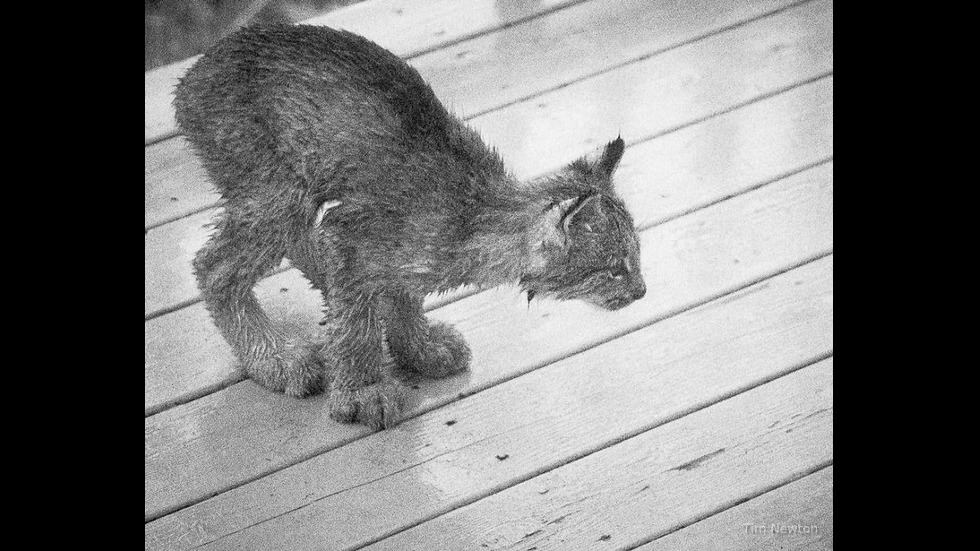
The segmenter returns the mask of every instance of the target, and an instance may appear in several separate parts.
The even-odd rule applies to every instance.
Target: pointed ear
[[[579,201],[580,197],[574,197],[551,205],[542,213],[534,227],[532,239],[536,244],[557,246],[562,247],[566,244],[566,237],[567,227],[564,222],[569,211],[574,208]]]
[[[565,215],[562,221],[562,231],[567,236],[573,223],[580,223],[586,225],[586,229],[591,230],[590,220],[594,222],[601,218],[599,195],[593,194],[578,198],[578,200]]]
[[[554,204],[545,210],[535,225],[533,240],[538,243],[555,246],[564,247],[567,243],[567,239],[572,223],[578,223],[587,218],[593,220],[600,215],[598,195],[593,194],[569,198]]]
[[[585,167],[588,172],[602,175],[610,178],[617,168],[625,149],[625,143],[620,136],[617,139],[610,142],[603,147],[599,148],[579,161]]]

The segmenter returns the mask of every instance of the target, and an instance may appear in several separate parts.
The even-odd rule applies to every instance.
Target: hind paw
[[[306,342],[292,341],[271,357],[253,362],[246,366],[246,371],[250,378],[268,388],[295,397],[308,397],[322,392],[326,387],[325,369],[316,346]]]
[[[450,325],[436,321],[429,326],[429,337],[423,348],[410,359],[404,367],[410,369],[428,377],[437,378],[446,377],[467,370],[471,359],[471,352],[461,333]]]

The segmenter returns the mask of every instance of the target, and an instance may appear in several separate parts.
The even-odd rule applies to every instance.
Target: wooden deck
[[[456,324],[473,348],[472,372],[443,381],[420,380],[407,421],[383,433],[333,422],[321,397],[295,401],[246,381],[202,307],[189,262],[208,235],[204,226],[221,205],[174,125],[169,88],[193,60],[145,73],[145,549],[593,550],[832,549],[833,541],[833,5],[832,1],[488,0],[369,0],[314,21],[364,34],[404,57],[423,74],[446,104],[468,120],[522,178],[547,173],[620,133],[629,145],[616,177],[640,230],[647,297],[619,312],[600,312],[581,303],[536,302],[529,307],[514,287],[460,292],[428,301],[431,317]],[[284,265],[260,284],[259,296],[272,317],[295,332],[316,332],[320,300],[298,272]]]

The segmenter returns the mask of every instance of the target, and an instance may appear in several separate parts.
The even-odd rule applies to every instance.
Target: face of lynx
[[[612,197],[600,196],[593,199],[584,216],[580,213],[573,221],[568,260],[568,292],[574,296],[606,309],[617,310],[644,296],[646,288],[640,270],[639,245],[632,219],[620,201]]]
[[[644,296],[646,288],[640,270],[639,244],[632,220],[619,198],[596,194],[578,198],[578,204],[572,205],[563,226],[567,240],[562,252],[550,255],[539,271],[521,281],[531,297],[539,294],[558,299],[579,299],[609,310],[618,310]]]
[[[632,218],[613,188],[612,176],[623,152],[624,144],[618,139],[595,153],[573,163],[551,179],[549,186],[564,191],[564,195],[546,212],[542,222],[541,243],[534,270],[524,276],[521,282],[530,299],[539,294],[558,299],[579,299],[609,310],[620,309],[644,296],[646,289],[640,269],[640,254],[638,240]]]

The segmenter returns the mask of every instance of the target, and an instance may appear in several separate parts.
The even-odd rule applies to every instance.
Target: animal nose
[[[639,300],[644,296],[646,292],[646,288],[645,284],[641,281],[640,281],[632,288],[631,293],[633,300]]]

